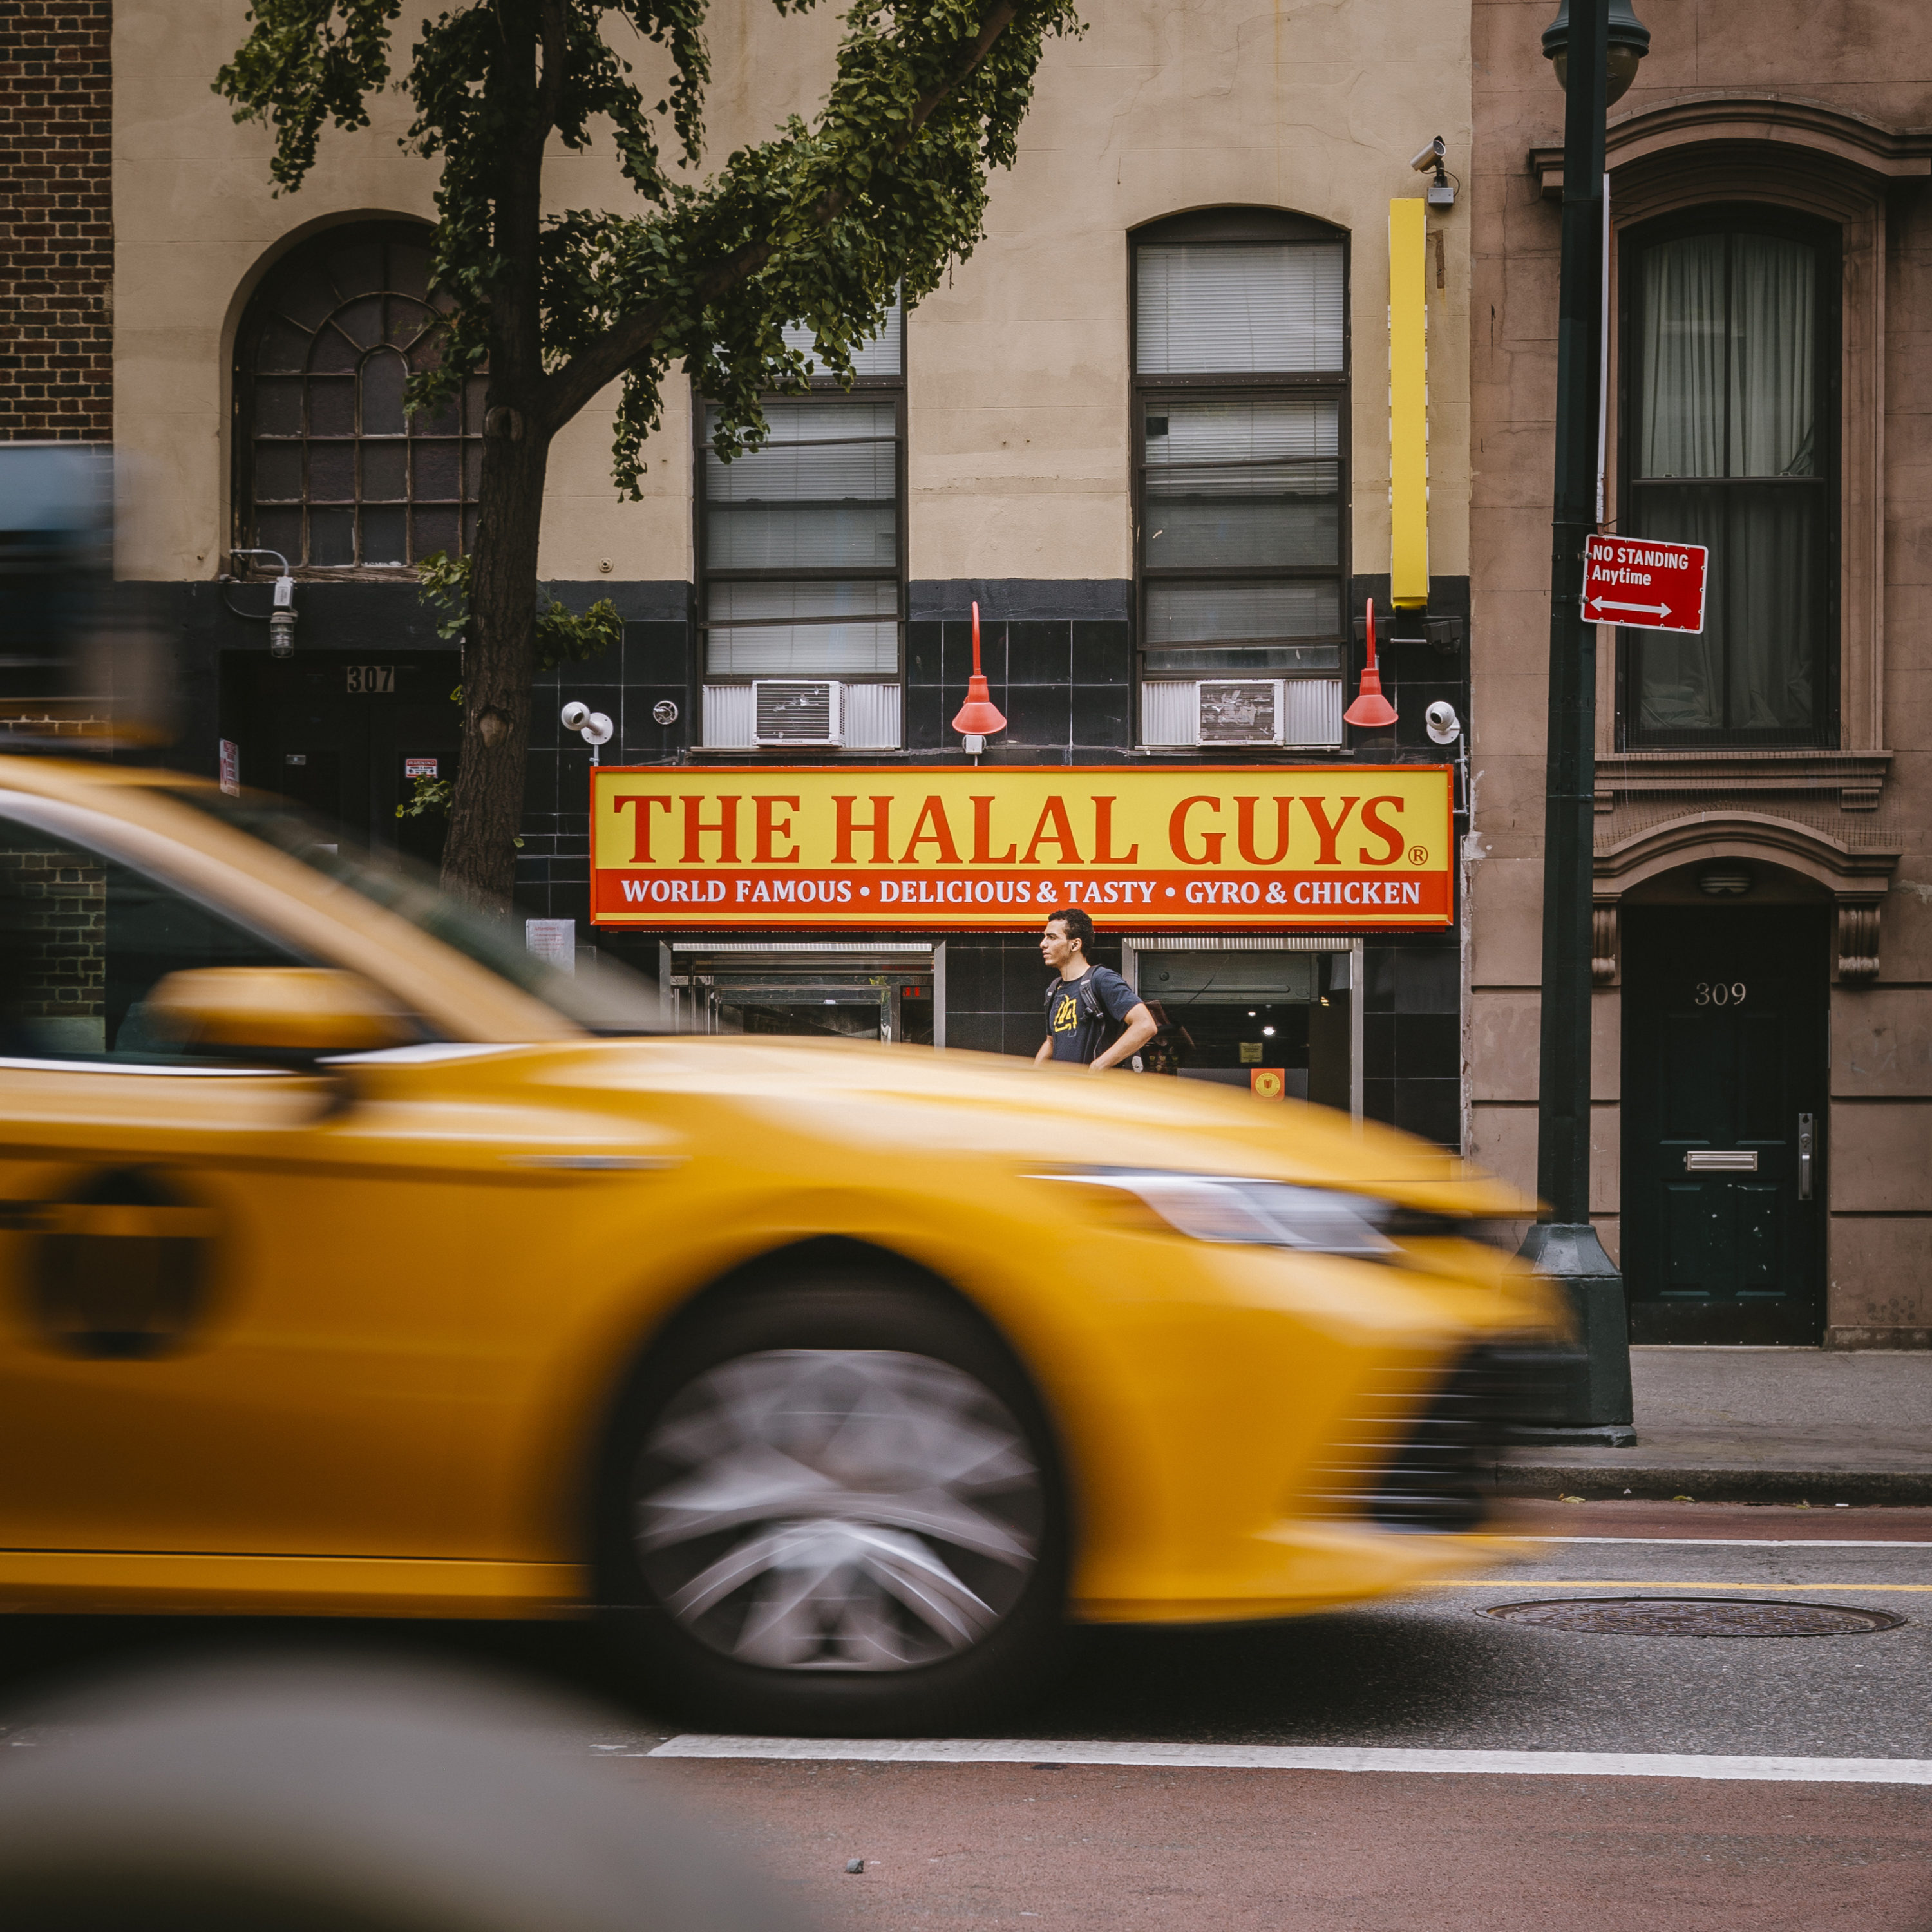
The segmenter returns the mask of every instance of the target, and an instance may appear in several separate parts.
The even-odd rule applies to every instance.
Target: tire
[[[1012,1356],[980,1320],[938,1292],[828,1271],[728,1295],[694,1311],[647,1360],[614,1430],[599,1506],[600,1596],[621,1652],[644,1673],[648,1695],[704,1724],[766,1733],[854,1736],[914,1734],[980,1724],[1035,1690],[1056,1658],[1062,1627],[1069,1538],[1058,1462],[1040,1403]]]

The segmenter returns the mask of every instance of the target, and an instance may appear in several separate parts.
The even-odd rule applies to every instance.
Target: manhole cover
[[[1905,1619],[1884,1611],[1825,1605],[1765,1600],[1632,1598],[1526,1602],[1488,1607],[1480,1613],[1503,1620],[1574,1632],[1610,1634],[1734,1638],[1820,1636],[1874,1633],[1899,1627]]]

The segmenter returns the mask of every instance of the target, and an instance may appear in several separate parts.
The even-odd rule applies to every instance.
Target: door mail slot
[[[1757,1150],[1688,1150],[1684,1156],[1685,1170],[1693,1172],[1756,1172],[1760,1164]]]

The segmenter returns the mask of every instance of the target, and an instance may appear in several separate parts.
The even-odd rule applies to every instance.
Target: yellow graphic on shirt
[[[1053,1010],[1050,1030],[1055,1034],[1070,1034],[1077,1030],[1078,1024],[1077,1002],[1072,996],[1064,994]]]

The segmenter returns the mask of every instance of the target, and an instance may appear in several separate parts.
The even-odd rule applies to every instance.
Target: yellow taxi
[[[953,1723],[1035,1682],[1065,1623],[1275,1618],[1462,1574],[1484,1554],[1481,1455],[1564,1337],[1553,1294],[1485,1238],[1523,1202],[1438,1148],[1334,1114],[1168,1079],[1040,1072],[988,1055],[664,1031],[641,983],[556,974],[425,885],[339,854],[272,806],[149,771],[0,758],[0,1606],[21,1610],[508,1617],[597,1614],[658,1686],[719,1723],[852,1733]]]

